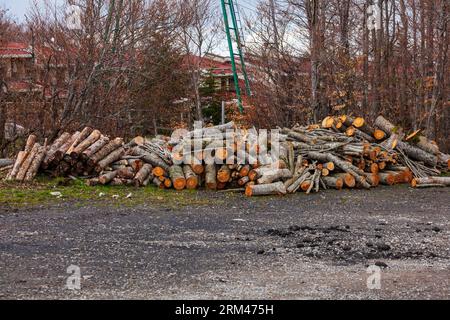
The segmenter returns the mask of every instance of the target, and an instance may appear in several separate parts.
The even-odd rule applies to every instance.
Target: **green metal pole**
[[[231,36],[230,31],[229,23],[228,19],[228,15],[226,7],[225,0],[221,0],[221,5],[223,13],[226,34],[227,36],[227,40],[229,48],[231,62],[232,68],[235,87],[237,99],[238,99],[238,105],[240,113],[243,113],[243,110],[241,94],[239,86],[239,80],[238,78],[236,66],[234,58],[234,54]],[[228,5],[230,4],[229,2]]]
[[[233,26],[237,44],[238,52],[240,60],[242,70],[242,74],[243,74],[246,88],[246,92],[250,97],[251,93],[249,81],[247,75],[245,63],[243,56],[241,42],[240,36],[238,30],[238,25],[236,17],[236,15],[234,7],[233,0],[227,0],[229,1],[230,11],[233,23]]]

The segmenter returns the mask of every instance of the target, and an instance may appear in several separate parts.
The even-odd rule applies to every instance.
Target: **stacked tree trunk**
[[[88,185],[124,185],[143,186],[154,185],[159,188],[178,190],[204,188],[211,190],[245,191],[246,196],[271,195],[281,195],[298,192],[312,193],[324,189],[362,188],[367,189],[383,185],[409,183],[415,187],[449,186],[448,178],[436,177],[450,168],[450,156],[441,152],[436,143],[423,136],[419,130],[409,134],[380,115],[372,125],[361,117],[343,115],[339,117],[328,116],[319,124],[289,128],[280,128],[280,133],[276,136],[279,143],[279,156],[269,153],[261,156],[262,152],[275,146],[275,141],[264,141],[255,129],[237,130],[234,123],[191,131],[171,139],[159,136],[150,141],[138,136],[125,145],[122,138],[112,139],[89,127],[73,134],[63,133],[50,145],[37,143],[34,135],[30,136],[23,151],[19,152],[14,162],[3,161],[10,171],[6,179],[21,181],[31,181],[39,171],[54,176],[70,176],[85,177]]]

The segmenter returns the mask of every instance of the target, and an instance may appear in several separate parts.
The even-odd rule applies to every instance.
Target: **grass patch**
[[[65,203],[69,202],[76,206],[92,205],[105,206],[125,206],[132,207],[140,205],[155,205],[164,207],[175,208],[186,206],[209,204],[209,200],[205,193],[198,191],[193,191],[187,190],[180,192],[173,190],[164,190],[151,186],[143,188],[138,188],[123,186],[96,186],[92,187],[86,186],[82,180],[73,181],[66,179],[51,179],[40,176],[32,184],[21,184],[14,182],[0,182],[0,206],[23,207],[32,207],[40,205],[52,205]],[[51,194],[55,192],[61,193],[61,198]]]

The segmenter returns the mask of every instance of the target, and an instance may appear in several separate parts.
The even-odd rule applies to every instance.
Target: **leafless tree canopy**
[[[423,129],[447,151],[450,120],[448,86],[449,3],[444,0],[261,0],[257,2],[249,1],[255,6],[243,10],[246,41],[244,46],[253,95],[245,100],[248,106],[245,120],[256,126],[292,125],[297,122],[315,122],[329,114],[351,113],[371,118],[383,114],[408,129]],[[0,43],[25,39],[35,49],[38,69],[30,77],[41,89],[19,97],[2,94],[0,126],[4,127],[7,121],[19,123],[40,134],[55,137],[61,130],[76,129],[86,125],[98,127],[107,133],[131,135],[139,131],[152,134],[156,123],[161,127],[172,127],[180,121],[180,114],[186,115],[182,121],[202,119],[203,102],[200,91],[203,71],[202,60],[224,42],[224,30],[219,2],[210,0],[78,0],[56,8],[51,1],[36,1],[27,14],[27,21],[19,27],[11,22],[6,12],[0,10]],[[74,2],[81,8],[81,28],[68,28],[68,6]],[[374,16],[368,13],[375,10],[380,18],[375,28],[369,28]],[[0,143],[4,143],[3,130],[0,130]],[[173,101],[188,101],[180,104]]]

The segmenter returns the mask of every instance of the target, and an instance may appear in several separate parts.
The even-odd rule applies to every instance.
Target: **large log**
[[[450,186],[450,177],[426,177],[422,178],[416,178],[412,180],[411,185],[413,187],[417,187],[421,185],[439,185]]]
[[[415,160],[420,161],[427,165],[432,167],[436,167],[438,162],[437,156],[434,155],[423,150],[401,141],[398,141],[397,148],[404,152],[407,156]]]
[[[245,193],[247,197],[266,195],[285,195],[287,192],[286,188],[283,183],[284,182],[277,182],[275,183],[259,185],[250,185],[246,187]]]
[[[18,172],[16,178],[17,181],[23,181],[27,172],[33,161],[35,157],[39,150],[40,146],[38,143],[35,143],[32,149],[26,159],[25,159]]]
[[[78,138],[81,132],[77,131],[64,143],[61,146],[50,158],[48,161],[48,164],[56,164],[61,161],[68,150],[75,142]]]
[[[33,180],[36,175],[37,175],[38,171],[41,166],[42,162],[44,159],[46,155],[47,148],[45,145],[39,147],[37,152],[29,168],[28,169],[24,178],[24,181],[28,182]]]
[[[101,132],[98,130],[93,130],[90,135],[78,144],[73,150],[70,154],[71,158],[74,159],[78,159],[82,152],[83,152],[97,141],[101,136]]]
[[[134,178],[134,183],[136,187],[143,186],[144,186],[144,182],[148,179],[151,174],[152,170],[152,166],[149,164],[144,164],[136,174]]]
[[[53,161],[55,153],[70,139],[72,135],[68,132],[64,132],[60,137],[56,139],[47,152],[45,157],[42,163],[42,167],[43,169],[47,169],[51,161],[52,162]]]
[[[183,167],[183,171],[186,181],[186,188],[189,189],[196,189],[198,186],[198,182],[199,184],[198,178],[195,172],[193,171],[191,166],[189,165],[184,165]]]
[[[214,164],[207,164],[205,168],[205,184],[208,189],[212,190],[216,190],[217,188],[216,169],[216,165]]]
[[[70,155],[78,145],[88,137],[93,131],[93,129],[89,127],[85,127],[80,133],[69,148],[66,152],[66,154],[70,156]]]
[[[287,179],[292,178],[293,175],[291,170],[287,169],[276,169],[264,172],[262,176],[257,180],[258,184],[269,184],[273,182],[277,181],[281,179]]]
[[[27,157],[29,153],[25,151],[20,151],[17,156],[16,159],[16,160],[12,169],[9,173],[6,178],[6,180],[11,181],[15,179],[19,171],[21,166]]]
[[[114,162],[120,159],[125,152],[125,150],[123,147],[119,147],[119,148],[115,150],[108,155],[100,161],[98,163],[95,170],[98,172],[101,172],[105,168]]]
[[[386,133],[387,137],[389,137],[392,135],[390,134],[396,133],[400,134],[402,130],[401,128],[397,127],[388,120],[382,116],[381,115],[377,117],[374,123],[374,125]]]
[[[123,145],[123,139],[121,138],[116,138],[108,143],[97,152],[88,160],[88,164],[89,166],[93,166],[97,163],[99,162],[113,152],[118,149]]]
[[[139,147],[136,147],[132,149],[131,154],[135,156],[140,156],[143,161],[150,164],[154,167],[159,167],[163,169],[167,172],[169,171],[169,165],[157,155],[155,153],[149,152],[144,150]]]
[[[109,138],[106,136],[101,136],[99,139],[85,150],[83,152],[81,156],[82,161],[86,161],[90,158],[102,148],[107,144],[109,143]]]
[[[185,189],[186,185],[186,180],[183,171],[182,167],[177,165],[174,165],[169,168],[169,175],[172,182],[173,186],[176,190],[181,190]]]

